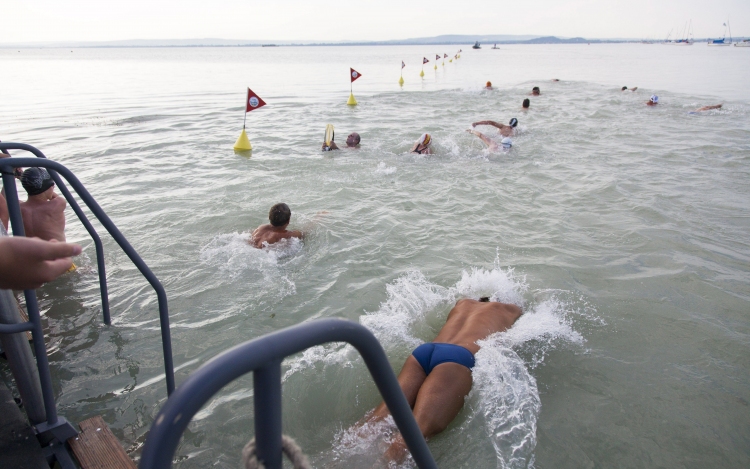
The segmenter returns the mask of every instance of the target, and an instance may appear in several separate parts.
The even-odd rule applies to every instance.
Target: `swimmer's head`
[[[540,88],[538,87],[533,87],[532,90],[532,94],[535,95],[539,95],[540,93]]]
[[[628,89],[627,86],[623,86],[621,89],[621,91],[624,91]]]
[[[55,184],[48,172],[44,168],[32,167],[24,171],[21,180],[22,185],[29,196],[35,196],[43,193],[55,185]]]
[[[287,204],[283,203],[278,203],[271,207],[269,211],[269,220],[274,227],[284,227],[289,223],[291,215],[291,211]]]
[[[486,88],[490,88],[492,87],[492,83],[489,81],[487,81],[486,84]]]
[[[359,134],[355,132],[353,132],[346,138],[346,143],[348,147],[353,147],[357,146],[360,142],[361,139]]]
[[[523,100],[522,106],[524,109],[528,109],[530,106],[530,100],[527,98]]]
[[[431,142],[431,137],[428,133],[424,133],[420,138],[417,143],[425,147],[429,146]]]
[[[508,149],[512,147],[512,140],[508,137],[506,137],[502,139],[501,143],[503,147],[503,148]]]
[[[517,118],[512,118],[509,123],[509,125],[513,128],[514,128],[518,125],[518,121]]]
[[[650,102],[657,104],[659,101],[659,97],[656,95],[652,95],[650,99]]]

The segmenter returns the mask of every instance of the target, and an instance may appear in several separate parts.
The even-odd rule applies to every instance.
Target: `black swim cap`
[[[24,171],[21,180],[22,185],[30,197],[36,195],[43,193],[55,184],[48,172],[43,168],[33,167]]]
[[[515,118],[512,118],[509,123],[510,126],[514,128],[517,126],[518,122],[519,121]]]

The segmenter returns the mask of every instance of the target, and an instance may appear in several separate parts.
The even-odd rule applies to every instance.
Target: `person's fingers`
[[[59,276],[66,272],[72,267],[73,263],[70,258],[61,258],[45,262],[45,270],[44,281],[46,282],[51,281],[55,279]]]
[[[79,255],[82,251],[81,245],[67,243],[55,242],[44,243],[42,248],[38,251],[40,260],[52,260],[62,258],[67,258]]]

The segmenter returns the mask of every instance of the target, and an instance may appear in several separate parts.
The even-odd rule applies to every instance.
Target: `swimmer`
[[[627,86],[623,86],[621,90],[622,91],[629,91],[634,92],[639,88],[637,87],[633,87],[632,89],[628,89],[628,87]]]
[[[658,104],[659,103],[659,99],[657,95],[652,95],[650,99],[645,103],[649,106],[654,106]]]
[[[411,153],[424,154],[432,154],[433,152],[430,146],[432,141],[430,134],[424,133],[417,141],[414,145],[410,151]]]
[[[538,87],[533,87],[531,92],[530,95],[534,96],[538,96],[542,93],[540,93],[540,88]]]
[[[418,346],[407,359],[398,377],[398,381],[423,435],[426,440],[443,431],[457,415],[463,406],[465,397],[472,388],[472,369],[475,364],[475,356],[481,347],[476,342],[485,339],[492,334],[505,331],[511,327],[522,314],[522,309],[515,305],[500,303],[485,297],[478,299],[460,299],[449,313],[445,324],[433,341]],[[385,456],[390,461],[400,462],[406,457],[407,448],[402,436],[398,435],[388,449]],[[384,419],[390,414],[385,404],[381,404],[364,417],[366,422],[376,422]]]
[[[487,81],[486,84],[485,89],[491,90],[493,89],[492,84],[490,81]]]
[[[718,105],[714,105],[704,106],[700,108],[695,110],[694,112],[699,112],[716,109],[721,109],[723,105],[724,104],[716,104]]]
[[[346,144],[348,148],[358,148],[361,140],[359,133],[353,132],[352,133],[348,135],[346,140]]]
[[[65,229],[65,210],[67,203],[63,197],[59,197],[54,191],[55,184],[48,172],[43,168],[33,167],[25,170],[21,178],[21,182],[28,195],[27,200],[19,204],[21,211],[25,233],[26,237],[37,237],[46,241],[56,240],[62,242],[66,242]]]
[[[556,78],[555,78],[550,81],[554,82],[559,82],[560,80]]]
[[[295,238],[303,239],[303,233],[300,231],[291,231],[287,230],[291,216],[291,211],[287,204],[283,203],[278,203],[271,207],[269,211],[269,218],[270,224],[262,225],[254,230],[248,243],[257,248],[261,248],[265,245],[272,245],[284,239]]]
[[[530,100],[527,98],[523,100],[522,105],[522,110],[528,110],[530,107]]]
[[[519,121],[515,118],[512,118],[508,125],[501,124],[493,121],[481,121],[470,124],[474,127],[478,125],[490,125],[495,127],[499,129],[500,134],[505,137],[509,137],[517,134],[516,127]]]

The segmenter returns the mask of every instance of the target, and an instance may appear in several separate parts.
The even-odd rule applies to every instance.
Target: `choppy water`
[[[525,314],[509,333],[486,339],[477,357],[474,387],[454,425],[429,443],[441,467],[745,467],[750,461],[750,242],[750,90],[750,62],[745,49],[645,45],[504,46],[499,50],[464,51],[460,61],[426,69],[424,82],[417,77],[419,58],[444,51],[413,47],[30,50],[1,50],[0,139],[33,144],[77,174],[165,285],[169,299],[178,385],[197,366],[233,345],[283,327],[320,317],[343,317],[362,322],[378,336],[397,370],[415,345],[435,336],[456,298],[489,294],[524,306]],[[60,413],[74,422],[101,413],[135,458],[165,395],[155,294],[113,242],[104,236],[114,326],[102,326],[93,245],[71,211],[67,237],[86,246],[78,272],[41,289]],[[370,467],[394,430],[388,424],[356,436],[348,428],[379,401],[361,359],[349,347],[330,345],[312,349],[284,363],[284,426],[319,467]],[[178,467],[236,467],[243,444],[252,436],[251,377],[232,383],[196,417],[180,447]],[[244,241],[278,200],[292,206],[292,227],[308,229],[310,237],[272,252],[252,249]],[[507,120],[518,117],[521,131],[509,153],[492,154],[464,129],[478,119]],[[255,149],[249,158],[230,149],[240,130],[245,86],[250,86],[270,104],[248,115],[248,133]],[[363,135],[360,150],[323,154],[318,150],[326,122],[335,124],[339,140],[353,130]],[[421,157],[406,152],[425,130],[434,136],[435,155]],[[346,107],[349,65],[364,73],[353,89],[361,105]],[[527,113],[518,108],[532,86],[543,89]],[[693,108],[724,101],[724,109],[691,116]],[[404,89],[397,87],[400,60],[407,61]],[[657,109],[642,104],[654,92],[663,100]],[[619,92],[622,85],[641,87],[636,94]],[[489,78],[497,89],[480,89]]]

